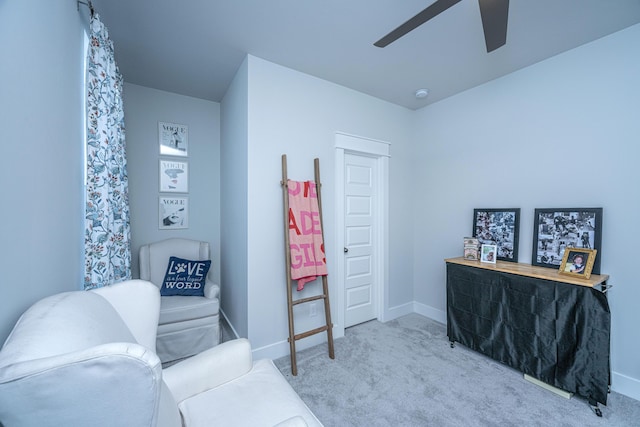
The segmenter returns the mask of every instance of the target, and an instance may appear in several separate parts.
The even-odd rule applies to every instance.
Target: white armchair
[[[163,370],[159,358],[153,350],[161,297],[153,284],[140,280],[133,280],[92,291],[77,291],[58,294],[39,301],[23,314],[0,351],[0,424],[6,427],[27,426],[109,427],[114,425],[131,426],[195,427],[226,426],[318,426],[322,425],[290,386],[270,360],[252,361],[250,344],[246,339],[234,340],[217,346]]]
[[[217,345],[221,339],[221,332],[219,318],[220,298],[220,287],[211,280],[211,268],[206,281],[204,291],[204,297],[194,296],[161,296],[161,302],[157,336],[157,353],[163,363],[174,361],[190,356]],[[140,278],[151,282],[159,288],[162,286],[170,257],[174,256],[195,261],[210,260],[210,248],[208,242],[204,242],[187,239],[171,238],[162,241],[141,246],[139,250],[139,256]]]

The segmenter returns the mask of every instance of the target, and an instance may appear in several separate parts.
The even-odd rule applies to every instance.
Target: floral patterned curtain
[[[115,61],[113,45],[106,29],[96,13],[91,17],[87,66],[87,181],[85,217],[85,264],[84,289],[91,289],[100,287],[131,278],[130,226],[128,196],[128,180],[126,166],[123,102],[122,98],[123,80]]]

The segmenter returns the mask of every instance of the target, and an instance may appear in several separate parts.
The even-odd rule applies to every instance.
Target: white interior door
[[[344,211],[345,215],[344,222],[344,239],[345,307],[345,328],[353,325],[377,318],[377,293],[378,280],[376,272],[376,246],[378,239],[376,235],[377,189],[377,162],[375,158],[345,153],[344,160]]]

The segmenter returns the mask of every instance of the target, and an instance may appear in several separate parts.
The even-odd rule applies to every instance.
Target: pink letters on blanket
[[[289,231],[291,262],[291,278],[298,281],[297,291],[303,290],[305,283],[315,280],[318,276],[327,275],[327,271],[317,195],[315,182],[309,181],[301,182],[288,180],[289,208]]]

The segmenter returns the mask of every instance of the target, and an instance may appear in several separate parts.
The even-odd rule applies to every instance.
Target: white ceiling
[[[115,47],[117,61],[125,80],[130,83],[219,102],[247,53],[295,70],[318,77],[411,109],[416,109],[640,22],[640,0],[511,0],[506,45],[491,53],[486,52],[478,0],[463,0],[438,16],[385,48],[374,47],[373,43],[402,23],[431,4],[432,0],[93,0],[93,5],[108,28]],[[429,88],[429,98],[419,100],[413,95],[418,88]]]

